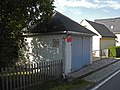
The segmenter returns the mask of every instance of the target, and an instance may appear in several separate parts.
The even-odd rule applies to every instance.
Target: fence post
[[[5,86],[4,83],[5,85],[4,80],[5,82],[4,77],[4,72],[3,68],[1,68],[1,72],[2,76],[1,74],[2,78],[1,76],[2,82],[2,90],[5,90]]]
[[[36,73],[37,75],[36,71],[37,73],[36,68],[37,70],[36,66],[37,68],[37,64],[34,64],[34,70],[35,72],[34,73],[35,77],[34,75],[35,80],[34,78],[34,84],[36,84],[37,80],[36,81],[37,78]]]
[[[11,70],[13,68],[9,67],[9,71],[10,83],[10,90],[12,90],[12,75],[13,77]]]
[[[17,65],[16,69],[16,73],[17,81],[17,89],[19,89],[19,79],[20,81],[19,76],[19,67]]]
[[[59,76],[61,80],[61,78],[63,70],[63,66],[62,68],[63,64],[62,66],[62,60],[60,60],[60,76]]]
[[[40,71],[39,74],[39,82],[42,83],[43,82],[42,77],[43,79],[41,72],[42,74],[42,69],[43,65],[40,61],[39,66]]]
[[[50,61],[49,64],[49,69],[50,79],[51,81],[52,75],[52,61]]]
[[[29,76],[28,74],[29,78],[28,80],[30,89],[31,89],[31,69],[30,64],[28,68],[29,68]]]
[[[22,67],[21,68],[23,72],[23,90],[25,90],[25,77],[27,74],[27,72],[25,72],[25,67],[26,66]]]
[[[43,78],[44,78],[43,82],[44,84],[46,80],[45,75],[45,62],[43,62],[43,71],[42,75],[43,73]]]
[[[39,71],[40,73],[39,65],[39,61],[37,64],[37,85],[39,82]]]
[[[40,62],[36,64],[34,64],[30,66],[30,64],[26,66],[26,65],[22,67],[17,66],[13,68],[12,67],[8,68],[6,67],[4,71],[4,68],[1,68],[1,78],[2,76],[1,80],[2,84],[0,85],[2,85],[1,89],[4,90],[21,90],[19,89],[24,90],[32,89],[31,88],[32,86],[36,86],[36,84],[41,83],[39,84],[43,83],[48,80],[54,80],[60,78],[61,74],[62,76],[63,66],[62,68],[63,63],[62,60],[55,60],[57,61],[52,61]]]
[[[35,86],[34,85],[34,64],[32,62],[31,69],[31,87]]]
[[[6,90],[8,90],[8,69],[9,68],[5,67],[5,70],[6,74],[5,72],[6,82]]]
[[[102,59],[102,50],[100,48],[100,59]]]
[[[17,88],[16,87],[16,77],[15,79],[16,71],[15,73],[16,69],[14,66],[13,73],[13,89]]]
[[[20,75],[20,89],[22,90],[23,86],[22,84],[23,80],[22,76],[23,72],[21,66],[20,66],[19,70],[20,68],[19,72],[20,71],[19,77]]]

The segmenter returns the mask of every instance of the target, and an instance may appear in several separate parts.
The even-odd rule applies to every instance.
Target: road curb
[[[109,77],[115,73],[120,70],[120,69],[115,70],[113,73],[112,73],[107,76],[99,81],[95,83],[91,83],[93,84],[91,85],[87,88],[86,89],[86,90],[90,90],[96,86],[100,83],[102,82]]]
[[[93,73],[98,71],[111,65],[119,61],[120,60],[117,60],[113,62],[104,66],[93,71],[87,73],[77,78],[83,78]]]
[[[82,75],[79,75],[75,77],[72,75],[67,75],[66,79],[70,81],[71,81],[78,78],[79,79],[81,79],[85,77],[98,71],[111,65],[119,61],[120,60],[116,60],[116,61],[110,63],[102,67],[101,67],[89,72]]]

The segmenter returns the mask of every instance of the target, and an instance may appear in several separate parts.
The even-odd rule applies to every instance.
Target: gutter
[[[78,32],[70,31],[59,31],[55,32],[51,32],[41,33],[26,33],[22,35],[25,36],[39,36],[40,34],[40,36],[44,35],[48,35],[61,34],[69,34],[67,35],[72,34],[82,35],[89,36],[94,36],[96,34],[91,34]]]
[[[48,35],[61,34],[67,34],[67,31],[60,31],[58,32],[52,32],[40,33],[26,33],[22,35],[24,36],[41,36]]]
[[[68,31],[67,30],[67,34],[75,34],[88,36],[94,36],[96,34],[91,34],[78,32]]]

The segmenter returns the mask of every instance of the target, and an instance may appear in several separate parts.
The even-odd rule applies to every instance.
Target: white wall
[[[63,69],[65,74],[67,74],[71,72],[71,42],[68,42],[67,39],[68,38],[72,36],[68,36],[68,37],[65,35],[46,35],[44,36],[35,36],[29,37],[27,38],[28,46],[29,51],[26,52],[29,58],[28,60],[33,61],[51,60],[61,60],[62,58],[63,62]],[[53,47],[53,39],[58,40],[59,40],[59,47]]]
[[[93,56],[95,57],[99,57],[100,55],[100,37],[98,36],[93,36],[92,41],[92,46]]]
[[[28,37],[27,40],[29,48],[28,47],[29,51],[26,51],[27,54],[30,59],[30,61],[31,61],[35,60],[33,61],[52,60],[66,60],[64,61],[63,62],[63,69],[65,74],[67,74],[71,72],[72,57],[71,53],[72,55],[72,40],[71,42],[67,41],[67,39],[66,35],[47,35],[43,36],[36,36]],[[87,45],[90,44],[90,49],[89,47],[88,52],[86,55],[86,51],[84,53],[84,59],[87,59],[91,60],[93,58],[91,57],[92,51],[91,52],[92,47],[91,49],[92,42],[91,38],[85,36],[86,40],[84,41],[84,45],[87,41],[88,42],[87,40],[89,40],[89,43],[87,44],[86,45],[87,48]],[[54,38],[55,40],[59,40],[59,47],[53,47],[53,42]],[[87,58],[87,54],[89,54],[90,51],[90,54],[89,58]],[[78,48],[77,50],[79,49],[81,52],[81,49]],[[70,37],[72,36],[67,36]],[[88,49],[84,49],[86,50],[87,50]],[[82,60],[83,60],[83,59],[79,59]],[[83,43],[82,41],[81,43]],[[79,35],[78,36],[79,38]],[[86,64],[86,61],[85,62]]]
[[[72,45],[71,41],[69,42],[68,43],[67,38],[71,38],[72,41],[72,37],[70,36],[69,36],[65,38],[65,61],[64,65],[65,69],[65,74],[67,74],[71,72],[71,54],[72,52],[71,47],[71,43]]]
[[[28,37],[27,40],[29,48],[28,47],[29,51],[27,51],[28,56],[30,57],[30,61],[36,61],[49,60],[47,61],[52,60],[59,60],[63,59],[63,49],[64,35],[47,35],[43,36],[36,36]],[[56,45],[58,44],[58,46],[54,46]]]
[[[99,36],[101,37],[101,35],[89,24],[86,20],[82,20],[80,24],[85,27],[89,30],[93,32]]]
[[[100,50],[100,37],[98,36],[93,36],[92,41],[93,41],[92,43],[93,47],[92,45],[92,50]]]
[[[116,39],[116,46],[120,46],[120,34],[116,34],[117,38]]]
[[[33,57],[32,53],[33,55],[32,51],[32,47],[31,42],[33,39],[32,37],[28,37],[24,39],[26,39],[27,46],[26,44],[25,57],[26,58],[28,62],[32,62],[33,61]],[[26,50],[27,50],[27,51],[26,52]]]

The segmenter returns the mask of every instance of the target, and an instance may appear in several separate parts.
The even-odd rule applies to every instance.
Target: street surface
[[[92,89],[90,90],[120,90],[120,70],[116,72],[109,77],[105,80],[96,86]]]

